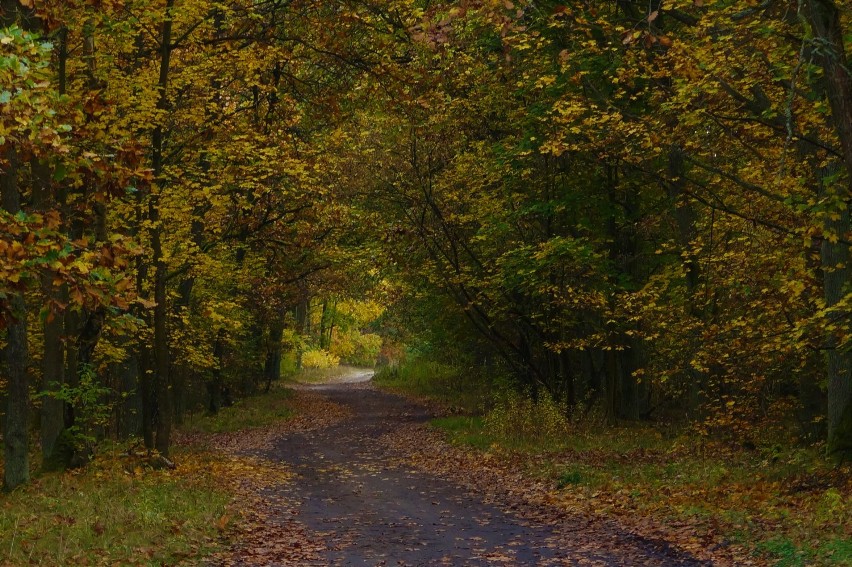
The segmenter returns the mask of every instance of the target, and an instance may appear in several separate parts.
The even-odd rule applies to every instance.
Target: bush
[[[302,366],[305,368],[318,368],[322,369],[336,367],[339,363],[339,357],[335,356],[324,350],[320,349],[313,349],[311,350],[306,350],[302,356]]]
[[[499,438],[517,441],[546,441],[566,436],[570,430],[570,424],[564,404],[557,403],[548,393],[541,393],[536,400],[528,395],[511,390],[506,390],[496,397],[494,405],[485,418],[485,430],[489,434]]]
[[[356,366],[373,367],[376,363],[382,344],[383,340],[381,336],[374,334],[362,333],[356,330],[340,337],[336,336],[331,348],[333,354],[337,355],[348,363]]]

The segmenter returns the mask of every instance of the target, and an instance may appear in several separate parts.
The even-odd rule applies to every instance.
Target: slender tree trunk
[[[282,343],[281,345],[285,323],[283,313],[275,313],[270,325],[266,353],[264,369],[265,389],[267,393],[270,390],[272,382],[280,380],[281,375]]]
[[[139,364],[138,385],[140,392],[142,411],[141,419],[142,433],[145,446],[149,451],[154,449],[155,443],[155,436],[154,425],[157,412],[156,401],[153,382],[151,375],[152,369],[150,350],[144,347],[140,349],[138,357]]]
[[[4,488],[9,491],[29,481],[28,433],[29,429],[29,388],[27,375],[28,347],[27,341],[26,308],[22,294],[15,294],[10,301],[11,312],[15,319],[7,328],[7,343],[3,353],[8,377],[6,416],[4,430],[4,453],[5,459]]]
[[[52,459],[55,444],[64,426],[64,403],[56,397],[55,393],[60,389],[65,379],[65,352],[62,340],[64,317],[59,313],[51,313],[44,321],[43,326],[42,391],[40,415],[40,432],[43,463]],[[32,160],[33,192],[33,205],[36,209],[45,210],[57,206],[52,194],[52,184],[50,167],[42,161]],[[64,303],[67,302],[64,285],[60,290],[54,287],[51,274],[45,274],[42,278],[41,286],[45,297]],[[64,94],[64,73],[67,50],[65,46],[65,34],[60,32],[59,63],[59,81],[60,94]]]
[[[684,200],[685,176],[685,168],[683,151],[680,147],[671,146],[668,156],[668,169],[670,179],[667,188],[674,207],[673,215],[678,228],[677,241],[684,258],[685,283],[689,298],[689,306],[686,316],[701,320],[702,314],[696,302],[700,276],[700,268],[698,259],[692,251],[692,243],[697,235],[696,227],[697,215],[692,203]],[[688,401],[688,412],[693,420],[698,418],[705,401],[704,391],[706,390],[708,379],[707,373],[695,369],[690,365],[686,370]],[[697,347],[690,346],[691,352],[685,354],[691,358]]]
[[[65,353],[62,341],[62,328],[63,316],[56,315],[50,320],[46,320],[44,326],[44,350],[42,367],[43,371],[43,381],[42,392],[47,394],[42,399],[40,419],[42,457],[45,461],[49,460],[53,454],[54,446],[64,426],[64,403],[51,394],[57,391],[65,381]],[[43,288],[50,289],[52,282],[45,282]],[[61,294],[56,296],[61,299]]]
[[[319,338],[319,345],[321,349],[327,349],[328,345],[326,342],[326,337],[329,313],[328,303],[327,299],[322,302],[322,309],[320,321]]]
[[[64,403],[54,395],[65,381],[65,350],[63,342],[64,318],[63,313],[51,313],[44,321],[43,326],[42,391],[40,418],[40,433],[43,462],[47,462],[52,458],[55,444],[64,426]],[[34,204],[37,208],[46,209],[53,204],[50,194],[50,172],[39,171],[37,175],[34,170],[35,187],[39,188],[34,197]],[[53,284],[53,277],[49,274],[45,274],[42,279],[41,286],[45,297],[63,303],[67,303],[67,291],[64,286],[58,290]]]
[[[304,297],[300,300],[295,309],[296,332],[300,342],[296,347],[296,370],[302,370],[303,347],[301,343],[302,339],[308,331],[310,307],[310,302],[306,292]]]
[[[163,157],[164,127],[159,123],[152,133],[152,166],[155,183],[150,196],[148,209],[152,254],[152,262],[154,266],[154,333],[153,344],[154,380],[158,411],[156,429],[155,447],[161,455],[168,456],[173,415],[168,339],[167,319],[166,274],[167,266],[163,256],[162,237],[162,228],[160,218],[160,193],[163,188]],[[172,11],[175,0],[167,0],[165,8],[165,16],[162,26],[160,69],[158,83],[160,93],[157,108],[166,112],[168,105],[167,87],[170,70],[172,31]]]
[[[850,229],[849,201],[852,196],[852,74],[846,54],[840,13],[833,0],[809,0],[807,4],[807,14],[815,39],[820,41],[819,60],[824,72],[827,85],[827,93],[832,113],[832,121],[841,143],[848,185],[830,196],[840,218],[826,221],[826,237],[821,250],[824,277],[824,294],[826,306],[830,308],[841,302],[846,295],[849,282],[849,247],[842,242],[849,239]],[[852,358],[848,352],[837,348],[837,336],[828,336],[829,349],[827,354],[828,412],[827,419],[828,433],[827,454],[838,461],[852,461]],[[846,319],[846,313],[835,313],[834,318],[841,321]]]
[[[617,417],[618,397],[617,387],[618,383],[618,352],[614,350],[609,350],[604,353],[605,359],[605,367],[603,385],[604,417],[608,425],[615,425]]]
[[[216,366],[212,372],[212,379],[207,382],[208,396],[208,410],[211,415],[217,413],[222,406],[222,396],[223,390],[222,385],[222,371],[224,351],[224,331],[220,328],[217,332],[213,349],[213,356],[216,362]]]

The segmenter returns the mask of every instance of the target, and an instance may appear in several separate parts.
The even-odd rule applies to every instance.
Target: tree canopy
[[[280,377],[282,357],[292,351],[301,360],[309,346],[360,362],[391,361],[417,349],[505,373],[518,388],[562,400],[577,415],[598,407],[610,421],[668,417],[693,421],[707,435],[748,437],[768,428],[795,431],[801,441],[823,441],[831,459],[852,459],[852,372],[848,265],[852,184],[852,75],[847,57],[851,21],[848,8],[831,0],[770,1],[702,0],[588,2],[356,0],[328,3],[297,0],[3,0],[0,6],[0,309],[6,488],[27,482],[30,418],[38,414],[43,456],[67,465],[97,436],[141,434],[147,446],[168,457],[173,422],[200,399],[213,412],[233,395],[262,389]],[[109,406],[108,414],[95,419],[83,401],[93,396]]]

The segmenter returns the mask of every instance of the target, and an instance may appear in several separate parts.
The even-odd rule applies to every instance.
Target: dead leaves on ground
[[[224,456],[209,460],[207,473],[220,480],[234,496],[228,509],[218,521],[216,526],[224,539],[230,542],[230,548],[211,558],[210,564],[222,567],[241,565],[322,565],[321,554],[325,545],[313,542],[306,529],[295,518],[295,511],[273,490],[291,481],[294,474],[281,464],[273,462],[260,456],[264,452],[271,450],[282,436],[292,433],[322,429],[347,417],[349,413],[344,407],[333,403],[317,393],[298,389],[289,405],[295,412],[295,416],[270,426],[227,433],[180,433],[177,440],[182,445],[199,446]]]
[[[223,433],[211,433],[178,431],[175,436],[176,444],[184,446],[197,446],[229,454],[255,454],[272,449],[277,439],[289,433],[317,430],[326,427],[347,417],[349,413],[345,407],[331,402],[317,393],[306,390],[296,390],[288,405],[296,413],[293,417],[279,421],[270,426]]]
[[[523,474],[523,467],[517,456],[476,452],[448,444],[441,432],[420,424],[407,424],[382,437],[381,442],[399,456],[400,463],[421,469],[454,482],[486,497],[495,504],[509,510],[530,522],[556,526],[580,548],[600,549],[603,544],[601,538],[611,537],[618,539],[619,533],[626,532],[639,548],[663,550],[669,547],[715,565],[724,566],[763,565],[744,550],[730,545],[709,526],[684,523],[668,523],[641,514],[630,505],[630,494],[618,493],[554,490],[552,484]],[[596,541],[584,540],[584,534],[596,534]],[[624,551],[629,556],[629,548]]]

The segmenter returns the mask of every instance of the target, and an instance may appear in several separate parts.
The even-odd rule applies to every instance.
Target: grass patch
[[[200,414],[189,416],[185,419],[182,429],[188,432],[219,433],[269,426],[276,422],[294,416],[294,411],[289,405],[293,394],[292,390],[280,384],[273,383],[269,393],[262,393],[238,400],[231,406],[223,408],[215,415]]]
[[[460,368],[423,359],[415,359],[398,365],[380,368],[372,380],[378,386],[391,391],[434,399],[442,403],[452,410],[470,414],[481,413],[485,404],[490,398],[491,385],[487,376],[481,370]]]
[[[453,442],[470,446],[483,450],[487,449],[493,442],[492,438],[483,431],[483,418],[475,416],[452,416],[450,417],[435,418],[430,422],[433,426],[443,430],[449,434]]]
[[[174,564],[202,557],[218,547],[216,522],[223,514],[230,495],[220,487],[200,456],[178,453],[175,457],[179,464],[176,471],[156,471],[134,465],[116,454],[99,457],[85,470],[41,475],[28,485],[0,498],[0,564],[89,565],[93,564],[148,565]]]
[[[571,485],[578,485],[583,483],[585,476],[581,471],[576,468],[565,469],[558,477],[556,485],[559,490]]]

